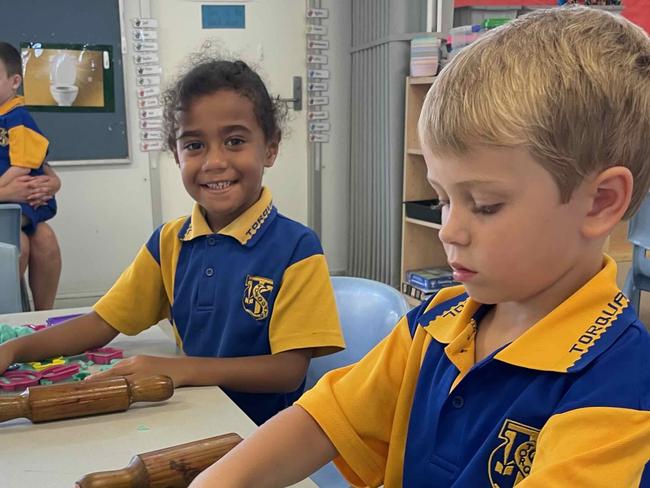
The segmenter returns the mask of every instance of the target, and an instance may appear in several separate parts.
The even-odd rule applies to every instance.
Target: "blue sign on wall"
[[[202,5],[202,25],[203,29],[245,29],[245,5]]]

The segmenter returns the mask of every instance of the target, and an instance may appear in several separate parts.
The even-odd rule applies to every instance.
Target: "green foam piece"
[[[81,381],[83,380],[91,374],[90,372],[86,371],[80,371],[80,372],[72,376],[72,378],[76,381]]]
[[[53,381],[46,379],[42,379],[38,382],[42,385],[48,385],[53,384]]]
[[[142,424],[137,426],[136,430],[142,432],[152,430],[147,426]]]

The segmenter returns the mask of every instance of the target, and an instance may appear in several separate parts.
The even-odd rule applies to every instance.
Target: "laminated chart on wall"
[[[306,34],[307,52],[306,60],[308,65],[307,76],[307,104],[309,109],[308,116],[308,142],[313,143],[325,143],[329,142],[330,125],[329,121],[329,113],[326,109],[329,104],[329,98],[328,93],[330,73],[328,66],[329,58],[327,52],[329,48],[329,40],[324,38],[328,32],[328,26],[322,21],[329,18],[329,10],[324,8],[307,8],[306,12],[307,24]]]
[[[162,71],[158,51],[158,23],[156,19],[150,18],[133,18],[131,24],[131,35],[134,52],[136,93],[139,117],[140,139],[140,150],[145,152],[154,151],[159,151],[163,149],[162,112],[160,96],[160,88]]]

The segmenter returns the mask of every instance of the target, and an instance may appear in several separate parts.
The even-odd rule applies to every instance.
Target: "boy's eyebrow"
[[[477,188],[481,188],[496,189],[501,189],[501,182],[497,180],[485,180],[476,179],[472,180],[467,180],[456,183],[453,185],[461,189],[467,190],[471,190]],[[435,180],[427,177],[428,182],[433,186],[442,186]]]
[[[191,130],[187,131],[184,131],[177,136],[176,135],[176,140],[189,137],[197,137],[203,135],[202,131],[198,130]]]

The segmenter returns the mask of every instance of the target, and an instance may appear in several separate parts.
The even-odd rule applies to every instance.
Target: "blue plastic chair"
[[[20,206],[16,204],[0,204],[0,282],[2,285],[2,293],[0,293],[0,313],[14,313],[23,311],[23,303],[21,289],[21,279],[19,271],[20,245],[21,211]]]
[[[334,354],[313,359],[307,371],[306,388],[310,388],[328,371],[357,362],[385,337],[389,334],[399,320],[409,309],[407,302],[397,290],[383,283],[367,279],[350,277],[331,277],[338,311],[346,344],[346,349]],[[333,463],[329,463],[311,475],[311,479],[321,488],[329,488],[350,487],[340,474]]]
[[[650,249],[650,194],[645,197],[641,206],[635,215],[631,219],[629,223],[628,234],[628,239],[633,245],[632,265],[627,275],[623,290],[624,294],[628,297],[632,305],[638,313],[640,309],[640,294],[641,290],[650,291],[650,260],[646,256],[646,250]]]

